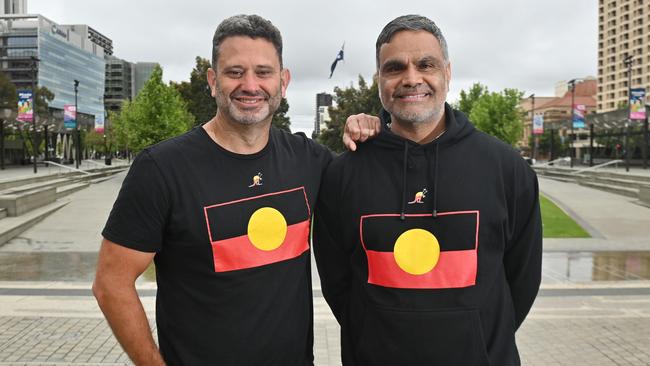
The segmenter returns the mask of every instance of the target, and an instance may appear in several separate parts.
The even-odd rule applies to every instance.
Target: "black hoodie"
[[[475,129],[463,114],[445,105],[446,133],[431,143],[420,145],[392,133],[386,123],[377,138],[359,146],[358,152],[341,154],[330,166],[322,183],[314,228],[314,248],[324,296],[341,326],[343,365],[520,365],[514,333],[526,316],[536,296],[541,278],[542,230],[536,176],[526,162],[508,145]]]

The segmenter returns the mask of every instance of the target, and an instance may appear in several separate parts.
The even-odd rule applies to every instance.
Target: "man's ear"
[[[216,96],[216,73],[212,67],[209,67],[207,71],[207,79],[209,86],[211,90],[211,96],[214,97]]]
[[[286,69],[282,69],[281,74],[281,85],[282,97],[285,98],[286,96],[286,91],[291,79],[291,75],[289,70],[285,68]]]

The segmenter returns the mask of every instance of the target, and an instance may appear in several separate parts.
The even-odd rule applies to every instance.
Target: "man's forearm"
[[[93,291],[100,307],[117,339],[132,361],[137,365],[165,365],[164,361],[153,338],[146,314],[134,286],[116,289],[114,284],[110,290],[104,289],[96,283],[93,287]]]

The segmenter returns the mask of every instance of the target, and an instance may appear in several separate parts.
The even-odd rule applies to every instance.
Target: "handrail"
[[[55,166],[67,169],[74,171],[80,172],[87,175],[91,175],[93,174],[86,171],[70,167],[57,163],[50,161],[44,161],[44,163],[51,164]]]
[[[614,164],[621,163],[624,161],[619,159],[618,159],[597,165],[590,167],[578,170],[574,172],[571,172],[571,174],[578,174],[584,172],[593,170],[610,165]]]
[[[568,157],[562,157],[545,163],[537,164],[533,165],[536,167],[540,167],[545,166],[552,164],[556,162],[563,161],[570,161],[570,158]]]

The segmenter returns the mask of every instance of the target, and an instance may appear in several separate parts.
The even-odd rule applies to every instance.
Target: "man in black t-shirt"
[[[255,15],[240,15],[224,20],[217,29],[213,41],[212,68],[208,70],[208,81],[219,110],[213,119],[185,134],[147,148],[138,155],[124,182],[104,230],[93,291],[103,312],[121,345],[137,365],[313,365],[312,295],[311,291],[309,235],[311,216],[318,192],[322,172],[331,159],[329,151],[301,134],[292,135],[271,127],[271,119],[285,93],[291,75],[282,65],[282,43],[280,32],[267,20]],[[155,260],[157,282],[156,317],[160,350],[155,343],[133,282]],[[354,115],[345,126],[350,138],[361,142],[377,131],[379,124],[374,120]]]

